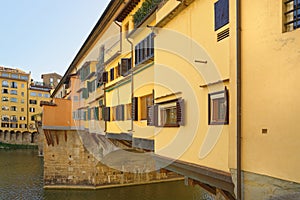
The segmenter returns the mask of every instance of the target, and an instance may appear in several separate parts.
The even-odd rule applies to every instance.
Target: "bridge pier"
[[[132,152],[125,151],[121,149],[116,149],[109,147],[109,143],[101,143],[101,140],[107,139],[103,136],[99,137],[86,132],[82,133],[72,130],[65,131],[63,130],[44,130],[44,178],[45,188],[88,188],[93,189],[98,188],[131,185],[177,180],[182,180],[183,177],[171,172],[156,170],[154,159],[150,160],[150,156],[131,156]],[[88,150],[82,141],[89,142]],[[83,139],[79,135],[84,135],[88,137]],[[111,152],[106,151],[109,149],[115,149]]]

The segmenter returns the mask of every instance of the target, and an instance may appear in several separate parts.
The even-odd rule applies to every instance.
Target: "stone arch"
[[[4,140],[8,140],[7,139],[9,132],[10,131],[6,130],[4,132]]]
[[[33,143],[37,143],[37,135],[38,133],[37,132],[33,132],[32,134],[31,132],[31,141],[29,142]]]
[[[25,143],[30,141],[29,136],[30,133],[26,131],[22,132],[22,142],[24,143],[25,141]]]
[[[16,141],[18,141],[22,139],[21,134],[20,130],[19,132],[18,130],[16,133]]]
[[[2,129],[0,129],[0,141],[3,141],[4,133]]]
[[[12,141],[15,139],[15,132],[16,131],[12,130],[11,129],[10,134],[9,140]]]

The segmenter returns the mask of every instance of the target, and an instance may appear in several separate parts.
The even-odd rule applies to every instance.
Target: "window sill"
[[[157,127],[170,128],[177,128],[181,126],[179,125],[162,125],[160,126],[155,126]]]

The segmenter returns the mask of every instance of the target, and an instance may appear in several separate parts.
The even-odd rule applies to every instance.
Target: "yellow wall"
[[[289,32],[282,32],[282,7],[283,1],[277,1],[270,3],[270,1],[264,0],[262,1],[245,1],[242,5],[242,76],[242,132],[243,136],[242,143],[242,155],[243,159],[242,166],[244,170],[261,174],[269,175],[275,177],[300,182],[300,160],[297,152],[300,145],[299,134],[300,123],[298,122],[299,118],[300,109],[298,101],[299,96],[298,91],[298,75],[300,72],[299,63],[300,29]],[[262,134],[262,129],[268,129],[267,134]]]
[[[222,91],[226,86],[231,90],[227,82],[205,87],[209,83],[229,79],[229,37],[217,43],[216,36],[218,31],[214,32],[214,2],[208,1],[195,1],[180,13],[164,27],[155,31],[156,35],[155,40],[155,67],[154,76],[156,97],[160,97],[168,94],[179,93],[178,97],[182,97],[185,101],[185,125],[178,128],[156,128],[155,133],[155,150],[158,154],[225,171],[229,171],[228,163],[229,135],[229,125],[208,125],[208,93]],[[198,63],[194,60],[207,61],[208,64]],[[164,10],[158,11],[158,15],[161,15]],[[229,27],[228,24],[219,31]]]

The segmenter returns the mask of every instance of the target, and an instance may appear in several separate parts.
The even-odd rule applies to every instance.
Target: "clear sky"
[[[110,0],[0,0],[0,66],[19,68],[27,72],[31,71],[32,78],[39,82],[41,74],[45,73],[56,72],[63,75],[103,12]]]

